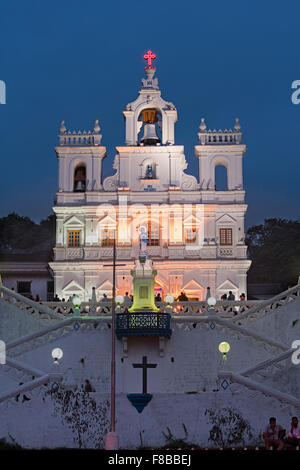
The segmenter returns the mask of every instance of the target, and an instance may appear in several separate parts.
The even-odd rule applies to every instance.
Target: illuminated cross
[[[145,356],[143,356],[143,360],[142,364],[132,364],[134,368],[142,368],[143,372],[143,394],[147,394],[147,369],[150,368],[156,368],[157,364],[151,364],[147,363],[147,357]]]
[[[150,50],[149,49],[145,55],[144,54],[144,59],[148,61],[148,67],[151,67],[152,65],[152,59],[156,59],[156,55]]]

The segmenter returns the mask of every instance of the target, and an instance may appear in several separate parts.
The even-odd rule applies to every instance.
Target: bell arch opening
[[[162,140],[162,119],[161,110],[154,108],[146,108],[141,111],[138,117],[138,121],[140,128],[138,135],[138,145],[154,145],[161,144]]]
[[[226,164],[218,163],[215,166],[214,170],[215,174],[215,190],[218,191],[227,191],[228,189],[228,172]]]
[[[81,164],[77,165],[74,171],[74,175],[73,188],[74,192],[85,192],[86,188],[86,168],[84,164]]]

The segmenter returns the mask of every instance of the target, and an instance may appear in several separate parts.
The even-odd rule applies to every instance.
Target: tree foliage
[[[0,219],[0,253],[5,254],[19,254],[44,253],[50,253],[55,243],[55,216],[51,215],[37,224],[29,218],[21,216],[15,213],[12,213],[7,216]]]
[[[290,220],[274,218],[266,219],[263,225],[258,225],[250,227],[247,232],[246,239],[246,243],[248,246],[248,257],[252,260],[252,264],[248,274],[248,282],[259,283],[274,283],[280,282],[283,288],[295,285],[300,274],[300,222],[295,220]]]

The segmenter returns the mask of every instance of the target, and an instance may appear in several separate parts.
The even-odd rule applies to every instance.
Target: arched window
[[[85,192],[86,188],[86,169],[84,165],[79,165],[81,166],[76,167],[74,173],[74,192]]]
[[[228,188],[227,173],[227,169],[225,165],[219,164],[215,166],[215,190],[220,191],[226,191]]]

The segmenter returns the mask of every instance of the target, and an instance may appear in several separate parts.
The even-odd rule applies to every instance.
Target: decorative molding
[[[115,174],[104,179],[103,183],[103,187],[104,191],[116,191],[118,188],[119,174],[119,170],[117,170],[117,172]]]
[[[184,191],[192,191],[197,190],[199,189],[199,185],[197,181],[196,177],[187,174],[182,171],[182,176],[181,189]]]

